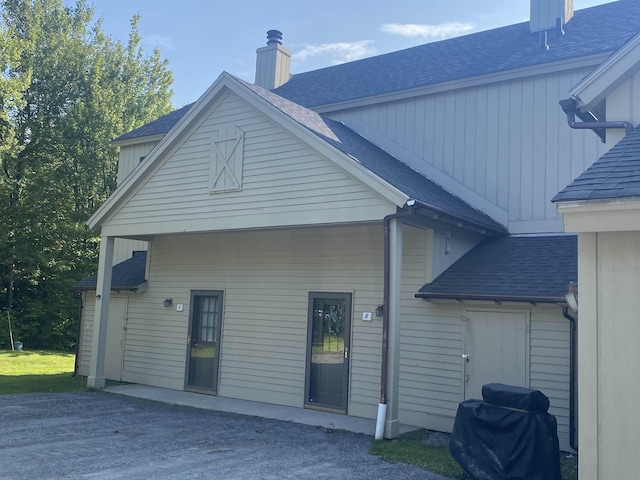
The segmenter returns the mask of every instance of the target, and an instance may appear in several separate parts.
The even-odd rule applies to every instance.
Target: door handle
[[[348,353],[348,349],[346,347],[344,350],[344,359],[348,359],[349,355]]]
[[[470,356],[467,354],[462,354],[461,356],[466,362],[470,362],[469,361]]]

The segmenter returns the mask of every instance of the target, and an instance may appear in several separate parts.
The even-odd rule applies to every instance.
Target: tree
[[[109,143],[115,137],[171,111],[172,75],[157,49],[149,57],[142,51],[137,16],[132,19],[128,44],[115,41],[103,32],[101,20],[93,21],[93,10],[80,0],[72,7],[64,7],[61,0],[1,0],[0,5],[0,160],[2,167],[0,183],[0,302],[4,317],[12,319],[16,335],[30,347],[70,348],[75,340],[74,323],[77,318],[77,302],[72,298],[70,287],[75,281],[96,270],[98,237],[85,227],[86,220],[116,188],[117,152]],[[8,321],[0,323],[0,345],[9,344]]]

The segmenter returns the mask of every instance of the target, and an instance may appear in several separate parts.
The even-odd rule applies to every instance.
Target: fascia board
[[[487,85],[501,82],[517,80],[525,78],[583,68],[595,67],[600,64],[611,55],[611,51],[604,54],[599,54],[562,61],[548,63],[499,72],[480,76],[454,80],[431,85],[352,100],[330,104],[312,106],[308,108],[319,113],[328,113],[348,109],[369,106],[377,104],[436,94],[461,89]]]
[[[578,101],[578,105],[582,108],[593,108],[605,98],[623,82],[640,69],[640,32],[608,58],[592,72],[575,85],[570,91],[570,95]]]
[[[162,134],[158,134],[146,136],[142,136],[123,140],[120,141],[116,140],[111,141],[110,144],[115,147],[119,147],[133,145],[141,144],[145,143],[158,142],[167,135],[164,133]]]
[[[238,82],[234,82],[229,89],[248,101],[264,115],[268,118],[284,128],[290,133],[304,142],[321,155],[331,161],[340,168],[380,194],[389,201],[400,207],[404,206],[409,196],[376,175],[365,167],[352,157],[342,152],[323,140],[314,133],[255,93]]]
[[[640,197],[631,197],[624,199],[593,200],[562,202],[557,204],[558,212],[562,214],[564,222],[564,228],[566,232],[586,233],[587,232],[640,231]]]
[[[121,204],[147,176],[149,172],[155,169],[159,158],[166,157],[165,153],[179,140],[184,132],[189,129],[193,121],[199,117],[209,106],[211,102],[229,82],[236,82],[224,71],[184,116],[159,142],[149,154],[145,162],[140,164],[140,168],[133,171],[114,192],[96,211],[86,222],[91,229],[98,229],[100,225],[108,216],[112,214],[117,205]]]
[[[212,101],[219,96],[224,88],[236,94],[247,101],[265,116],[281,126],[322,155],[397,206],[403,207],[409,197],[371,172],[355,160],[324,141],[308,129],[244,86],[224,71],[220,76],[187,113],[154,148],[140,169],[129,175],[110,197],[91,217],[87,223],[91,229],[96,229],[110,216],[114,213],[117,206],[124,202],[158,165],[159,159],[167,157],[167,153],[190,127],[193,122],[206,110],[210,108]]]

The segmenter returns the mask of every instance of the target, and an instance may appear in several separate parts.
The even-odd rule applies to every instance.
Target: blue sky
[[[283,45],[292,52],[292,73],[302,72],[434,41],[529,20],[529,0],[328,0],[318,1],[296,0],[87,0],[95,9],[96,18],[102,15],[104,32],[126,43],[132,16],[138,12],[141,16],[139,30],[143,39],[143,48],[148,54],[157,46],[164,58],[168,58],[174,75],[174,106],[179,107],[196,100],[222,72],[226,71],[249,81],[254,82],[255,49],[266,45],[266,30],[277,29],[283,32]],[[575,10],[606,3],[610,0],[574,0]],[[75,4],[74,0],[63,0],[66,5]]]

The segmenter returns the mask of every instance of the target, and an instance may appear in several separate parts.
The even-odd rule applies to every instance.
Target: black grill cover
[[[534,411],[547,412],[550,405],[549,399],[541,391],[514,386],[496,383],[482,385],[482,396],[485,402],[493,405],[498,406],[534,412]]]
[[[548,405],[548,398],[538,391],[507,386],[502,393],[499,384],[491,384],[483,386],[483,397],[492,399],[492,403],[475,400],[470,400],[460,403],[458,409],[449,445],[451,454],[473,480],[560,480],[559,444],[557,434],[557,423],[554,416],[546,412]],[[494,405],[494,402],[514,405],[536,407],[532,412],[524,409]]]

